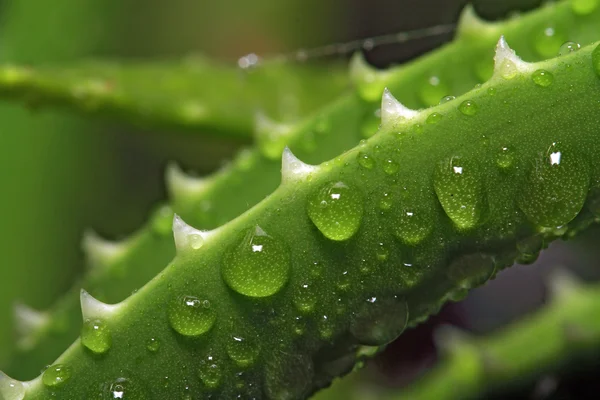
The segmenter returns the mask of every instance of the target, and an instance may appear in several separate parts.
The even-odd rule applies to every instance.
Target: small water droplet
[[[443,97],[442,97],[439,103],[440,105],[443,104],[444,104],[455,99],[456,97],[452,95],[448,95]]]
[[[219,387],[221,383],[222,375],[221,367],[215,356],[209,355],[201,360],[199,369],[198,374],[202,382],[207,388],[211,389],[215,389]]]
[[[397,212],[395,229],[394,232],[399,239],[406,244],[411,245],[416,245],[423,241],[432,232],[434,219],[432,210],[422,206],[411,206],[407,203],[401,205]]]
[[[421,88],[419,95],[421,100],[426,106],[430,106],[437,105],[440,99],[449,91],[447,87],[438,76],[430,76],[425,82]]]
[[[363,167],[367,169],[371,169],[374,167],[375,163],[374,159],[367,154],[363,152],[359,152],[357,156],[358,163]]]
[[[496,163],[498,167],[504,170],[507,170],[513,166],[514,160],[514,151],[511,146],[505,145],[507,146],[502,146],[498,152],[496,159]]]
[[[579,50],[582,46],[580,44],[572,41],[567,41],[561,45],[558,55],[563,56]]]
[[[379,208],[384,211],[390,210],[393,204],[392,201],[392,197],[390,193],[386,192],[384,192],[381,197],[379,204]]]
[[[586,199],[590,181],[589,168],[584,159],[576,152],[559,142],[553,142],[535,161],[533,166],[529,172],[527,183],[521,193],[518,203],[521,209],[531,221],[539,226],[551,228],[564,225],[574,219],[581,210]]]
[[[536,261],[543,247],[543,238],[539,235],[535,235],[518,241],[516,246],[519,253],[516,261],[520,264],[530,264]]]
[[[260,351],[260,347],[256,339],[248,335],[239,335],[235,334],[230,337],[227,343],[227,352],[230,358],[240,367],[245,368],[251,366],[255,361]]]
[[[399,168],[399,164],[394,161],[395,160],[389,159],[384,162],[383,167],[384,172],[389,175],[392,175],[398,172]]]
[[[358,310],[354,315],[350,327],[350,332],[361,344],[366,345],[377,346],[384,345],[394,340],[403,332],[407,325],[409,314],[407,302],[395,296],[389,297],[371,297],[362,303]]]
[[[578,15],[588,15],[595,11],[600,3],[600,0],[571,0],[571,7],[574,13]]]
[[[487,94],[490,96],[495,96],[497,92],[497,89],[493,87],[491,87],[487,89]]]
[[[333,322],[330,317],[326,315],[322,315],[318,321],[318,329],[320,338],[324,340],[329,340],[332,338],[335,331]]]
[[[499,72],[501,77],[507,80],[510,80],[516,77],[519,71],[515,63],[511,60],[507,58],[504,58],[500,63],[498,67]]]
[[[230,249],[226,257],[222,270],[223,278],[230,288],[240,294],[251,297],[266,297],[271,296],[279,292],[287,282],[289,277],[289,251],[284,243],[278,239],[269,235],[257,226],[246,231],[241,240]]]
[[[535,71],[532,75],[532,79],[535,84],[541,87],[547,87],[551,86],[554,80],[554,76],[549,72],[545,70],[541,69]]]
[[[387,260],[389,256],[389,250],[387,246],[383,243],[378,243],[378,244],[375,251],[376,257],[379,262],[383,262]]]
[[[111,400],[115,399],[128,400],[143,400],[148,398],[147,395],[142,387],[131,379],[123,377],[119,377],[113,381],[106,384],[105,386],[103,400]]]
[[[550,58],[555,56],[562,45],[566,40],[562,30],[554,26],[550,25],[551,26],[546,26],[534,35],[534,42],[533,42],[535,51],[543,58]]]
[[[204,240],[200,234],[196,233],[192,233],[190,234],[189,234],[187,239],[190,247],[195,250],[197,250],[201,248],[204,242]]]
[[[42,377],[42,381],[45,386],[51,388],[57,388],[63,386],[70,378],[72,374],[72,370],[70,366],[62,364],[56,364],[47,368],[44,372]]]
[[[304,314],[308,314],[312,313],[317,302],[317,296],[312,283],[304,282],[297,288],[293,296],[293,302],[296,308],[300,313]]]
[[[81,331],[81,343],[88,349],[94,353],[99,354],[106,353],[110,348],[112,344],[112,338],[110,329],[105,322],[99,319],[86,319],[83,324]]]
[[[208,300],[188,295],[176,298],[172,302],[169,309],[169,320],[173,329],[182,335],[192,337],[199,336],[209,331],[212,327],[216,319],[216,312]]]
[[[470,100],[466,100],[461,103],[459,107],[459,111],[463,114],[467,116],[473,116],[477,114],[478,110],[478,106],[475,102]]]
[[[160,348],[160,342],[158,339],[154,338],[151,338],[147,340],[146,345],[147,350],[153,353],[157,352]]]
[[[329,182],[321,187],[310,196],[307,209],[310,219],[324,236],[332,240],[341,241],[350,239],[358,230],[362,221],[363,211],[363,201],[362,196],[358,190],[342,182]]]
[[[431,114],[430,114],[427,119],[426,122],[428,124],[435,124],[442,120],[443,116],[442,114],[435,112]]]
[[[481,220],[484,209],[484,200],[483,193],[482,176],[477,166],[473,163],[461,157],[457,156],[438,164],[434,174],[434,187],[439,201],[447,215],[459,229],[467,230],[476,227]]]
[[[489,255],[481,253],[477,253],[461,256],[452,262],[448,268],[448,277],[461,289],[471,289],[482,285],[490,279],[494,275],[495,269],[494,259]]]
[[[292,324],[292,332],[297,336],[303,336],[306,330],[306,324],[304,320],[301,316],[298,316],[293,319]]]

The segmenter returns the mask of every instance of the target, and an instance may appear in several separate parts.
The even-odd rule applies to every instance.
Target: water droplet
[[[519,71],[515,63],[511,60],[507,58],[504,58],[500,63],[498,67],[498,71],[499,71],[501,77],[507,80],[510,80],[516,77]]]
[[[231,336],[227,343],[227,352],[230,358],[240,367],[245,368],[251,366],[255,361],[260,351],[259,343],[253,338],[247,335],[236,335]]]
[[[63,386],[70,378],[72,374],[72,370],[69,366],[62,364],[56,364],[47,368],[44,372],[42,377],[42,381],[45,386],[51,388],[57,388]]]
[[[535,235],[518,241],[516,246],[519,253],[516,261],[520,264],[530,264],[536,261],[543,247],[543,238],[539,235]]]
[[[112,338],[110,329],[105,322],[99,319],[86,319],[83,324],[81,331],[81,343],[93,353],[100,354],[106,353],[110,348],[112,344]]]
[[[376,257],[379,262],[383,262],[387,260],[389,256],[389,250],[387,246],[383,243],[378,243],[375,253]]]
[[[375,161],[367,154],[363,152],[359,152],[357,156],[358,163],[363,167],[367,169],[371,169],[375,166]]]
[[[321,187],[310,196],[308,204],[308,214],[311,220],[323,235],[331,240],[342,241],[350,239],[358,230],[362,221],[363,211],[363,201],[361,193],[354,188],[342,182],[330,182]]]
[[[220,386],[222,377],[222,373],[220,364],[214,356],[210,355],[201,360],[199,369],[198,374],[202,382],[207,388],[211,389],[215,389]]]
[[[260,227],[256,226],[246,232],[240,242],[232,247],[227,256],[222,271],[223,278],[231,289],[243,295],[251,297],[266,297],[271,296],[279,292],[287,282],[289,277],[289,251],[283,242],[265,233]]]
[[[317,296],[312,283],[305,282],[300,285],[295,292],[293,298],[293,302],[296,308],[300,313],[304,314],[308,314],[312,313],[317,302]]]
[[[329,340],[333,337],[334,331],[334,326],[333,322],[330,317],[326,315],[322,315],[318,321],[318,329],[320,338],[324,340]]]
[[[600,45],[599,45],[593,50],[592,55],[592,64],[595,72],[598,77],[600,78]]]
[[[546,26],[534,36],[534,42],[533,42],[535,51],[543,58],[550,58],[555,56],[563,43],[567,40],[566,39],[561,30],[553,26]]]
[[[437,105],[440,99],[449,92],[447,86],[442,82],[438,76],[430,76],[426,81],[419,92],[420,98],[424,105],[429,106]]]
[[[582,46],[580,44],[572,41],[567,41],[561,45],[558,55],[563,56],[579,50]]]
[[[23,383],[19,381],[12,379],[0,371],[0,398],[4,400],[22,400],[25,395],[25,387]]]
[[[496,158],[496,163],[498,167],[504,170],[511,168],[514,162],[514,151],[511,146],[502,146],[499,151]]]
[[[480,253],[473,254],[462,256],[452,262],[448,268],[448,276],[460,289],[471,289],[482,285],[488,281],[494,274],[495,270],[495,266],[494,259],[489,255]]]
[[[475,102],[470,100],[466,100],[461,103],[459,107],[459,111],[463,114],[467,116],[474,116],[478,111],[478,106]]]
[[[393,205],[392,201],[392,197],[390,193],[386,192],[384,192],[381,197],[379,204],[380,209],[384,211],[385,211],[389,210],[392,206]]]
[[[545,70],[541,69],[535,71],[532,75],[532,79],[535,84],[541,87],[548,87],[552,84],[554,80],[554,76],[549,72]]]
[[[172,235],[173,213],[172,209],[168,206],[161,206],[153,215],[151,225],[153,232],[160,236]]]
[[[588,15],[595,11],[598,6],[600,2],[599,0],[571,0],[571,6],[574,13],[580,15]]]
[[[435,112],[431,114],[430,114],[427,119],[426,122],[428,124],[435,124],[442,120],[443,116],[442,114]]]
[[[292,324],[292,331],[295,335],[300,336],[304,335],[304,334],[306,330],[306,324],[304,320],[301,316],[298,316],[293,319]]]
[[[160,348],[160,342],[158,339],[154,338],[151,338],[147,340],[146,345],[147,350],[153,353],[157,352]]]
[[[411,206],[407,200],[406,204],[403,203],[397,212],[396,219],[396,223],[394,232],[399,239],[406,244],[411,245],[417,245],[427,237],[429,236],[433,229],[434,216],[432,210],[419,205]]]
[[[126,400],[143,400],[148,398],[142,386],[128,378],[120,377],[105,385],[103,400],[110,400],[117,399]]]
[[[440,105],[443,104],[444,104],[455,99],[456,97],[452,95],[450,95],[442,97],[439,103]]]
[[[182,335],[192,337],[199,336],[209,331],[212,327],[216,319],[216,312],[208,300],[188,295],[176,298],[171,304],[169,310],[169,317],[170,323],[173,329]]]
[[[458,228],[465,230],[474,228],[478,225],[482,217],[484,206],[482,176],[479,170],[475,164],[466,160],[461,157],[456,156],[438,164],[434,174],[434,187],[439,201],[445,212]]]
[[[533,224],[544,227],[555,227],[565,225],[577,216],[584,204],[588,191],[590,178],[588,165],[580,155],[558,142],[554,142],[547,149],[535,162],[529,173],[527,182],[518,201],[519,206]]]
[[[309,356],[301,354],[286,354],[285,358],[268,363],[266,367],[265,378],[265,392],[268,399],[279,400],[293,400],[306,398],[311,391],[314,375],[314,368],[312,360]]]
[[[351,322],[350,329],[351,334],[362,344],[376,346],[384,345],[396,339],[404,330],[408,322],[409,313],[407,303],[396,296],[390,297],[371,297],[362,303]]]
[[[389,175],[392,175],[398,172],[399,168],[399,164],[394,161],[395,160],[389,159],[384,162],[383,167],[384,172]]]

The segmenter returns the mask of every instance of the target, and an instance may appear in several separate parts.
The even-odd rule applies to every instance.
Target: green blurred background
[[[201,174],[214,170],[242,144],[227,140],[186,133],[145,131],[109,121],[88,120],[70,114],[36,109],[32,98],[29,106],[0,103],[0,173],[3,189],[0,199],[0,251],[2,255],[0,286],[0,370],[11,349],[13,332],[11,321],[12,305],[16,299],[38,309],[45,309],[82,273],[83,261],[80,246],[81,233],[90,226],[104,237],[119,239],[130,233],[142,224],[153,205],[165,197],[163,171],[166,161],[175,160]],[[275,54],[355,39],[455,22],[465,0],[360,0],[345,1],[293,0],[282,1],[268,0],[174,0],[170,1],[92,0],[31,1],[1,0],[0,5],[0,62],[37,65],[95,58],[140,59],[176,59],[199,53],[233,63],[245,53]],[[450,35],[374,49],[366,55],[369,60],[380,67],[411,58],[450,39]],[[516,10],[535,7],[539,0],[481,0],[475,3],[477,9],[488,18],[502,17]],[[350,54],[339,54],[338,58],[348,58]],[[309,62],[329,62],[327,58]]]

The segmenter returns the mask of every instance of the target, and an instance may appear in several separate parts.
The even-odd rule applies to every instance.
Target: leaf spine
[[[285,184],[289,182],[301,180],[318,170],[318,166],[315,166],[307,164],[298,159],[287,146],[286,146],[282,154],[282,166],[281,170],[282,176],[282,184]]]
[[[25,346],[27,341],[31,336],[31,335],[49,322],[49,316],[47,313],[36,310],[20,302],[19,302],[14,305],[13,311],[15,322],[16,331],[20,341]]]
[[[414,118],[419,112],[406,107],[397,100],[391,93],[388,88],[385,88],[381,100],[381,120],[382,126],[389,126],[397,122]]]
[[[291,133],[293,125],[278,122],[268,117],[265,113],[261,111],[257,111],[254,116],[254,133],[258,139],[263,138],[270,140],[275,140],[282,136],[286,136]]]
[[[83,320],[99,318],[102,319],[107,319],[120,308],[121,303],[113,304],[107,304],[100,301],[95,298],[91,295],[85,290],[81,288],[80,295],[80,300]]]
[[[580,292],[583,286],[579,278],[571,271],[563,267],[552,270],[546,278],[546,286],[550,297],[554,300],[562,300]]]
[[[197,250],[202,247],[205,241],[210,235],[212,231],[201,231],[187,224],[179,215],[175,214],[173,218],[173,225],[172,227],[174,239],[177,251],[179,253],[191,250]]]
[[[208,185],[208,179],[196,177],[186,173],[175,163],[172,162],[167,165],[165,176],[167,191],[170,198],[174,199],[181,198],[196,197],[205,191]]]
[[[459,36],[470,35],[468,36],[487,34],[494,32],[496,27],[496,24],[485,20],[480,17],[476,11],[472,3],[468,3],[463,9],[459,18],[457,31]]]
[[[496,50],[494,58],[495,65],[494,68],[494,77],[498,76],[505,79],[512,79],[519,73],[526,73],[531,71],[531,64],[524,61],[516,55],[515,51],[510,48],[503,35],[502,34],[496,46]]]
[[[91,229],[84,231],[82,243],[82,248],[89,262],[89,265],[95,268],[105,266],[113,263],[125,253],[127,245],[125,241],[117,242],[104,239]]]

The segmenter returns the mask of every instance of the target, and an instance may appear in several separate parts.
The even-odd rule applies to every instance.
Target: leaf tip
[[[494,60],[495,63],[494,68],[494,76],[499,76],[505,79],[511,79],[520,73],[528,72],[530,68],[530,64],[524,61],[519,57],[516,54],[514,50],[510,48],[503,34],[496,45]]]
[[[404,120],[408,120],[414,118],[419,112],[408,108],[399,102],[392,94],[386,86],[383,92],[381,102],[381,122],[383,126],[388,126],[391,124]]]
[[[83,320],[98,318],[105,318],[109,316],[115,312],[119,307],[121,303],[115,304],[107,304],[96,299],[84,289],[82,288],[80,292],[80,300]]]

